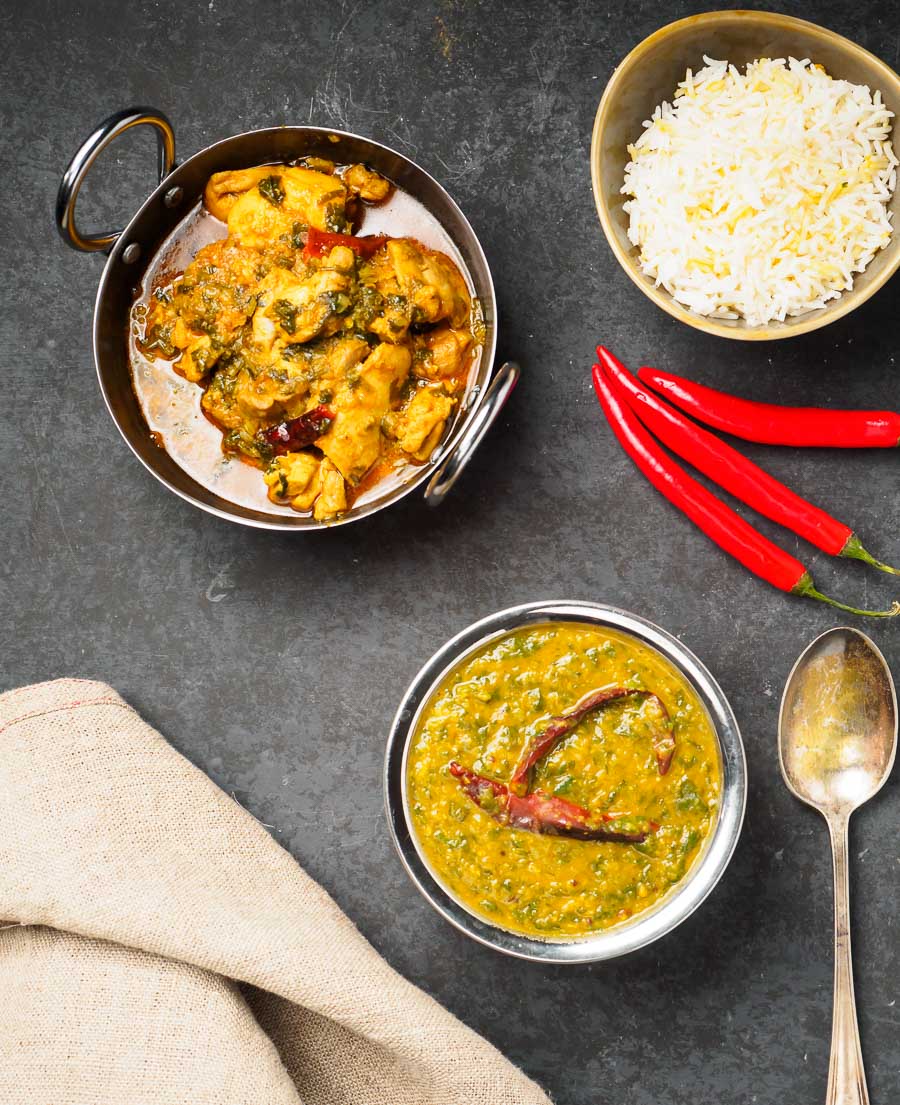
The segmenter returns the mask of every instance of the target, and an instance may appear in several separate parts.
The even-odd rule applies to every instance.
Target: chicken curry
[[[406,803],[416,845],[435,877],[466,909],[502,928],[545,939],[573,938],[620,924],[657,903],[689,873],[716,821],[721,784],[718,740],[707,713],[690,684],[669,661],[628,634],[577,623],[557,623],[524,629],[492,642],[463,661],[442,680],[422,710],[407,753]]]
[[[456,263],[446,254],[413,238],[357,234],[365,206],[382,204],[394,190],[390,182],[362,164],[340,168],[322,159],[310,158],[292,165],[266,165],[214,174],[204,190],[204,209],[227,226],[227,236],[203,245],[183,271],[158,277],[148,300],[135,305],[133,316],[139,351],[147,360],[168,362],[183,379],[202,387],[201,411],[222,433],[222,450],[261,469],[269,499],[325,522],[338,519],[364,490],[395,469],[428,461],[460,401],[480,338],[479,309]]]

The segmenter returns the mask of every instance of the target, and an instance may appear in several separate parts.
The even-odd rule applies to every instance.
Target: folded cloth
[[[92,681],[60,680],[0,694],[0,1102],[4,1105],[452,1105],[549,1105],[546,1096],[492,1047],[386,964],[331,899],[250,815],[172,748],[109,687]]]

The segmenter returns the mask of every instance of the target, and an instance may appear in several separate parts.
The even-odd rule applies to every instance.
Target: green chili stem
[[[893,574],[900,575],[900,570],[889,565],[875,558],[864,548],[855,532],[849,538],[838,555],[844,557],[857,559],[881,571]]]
[[[894,601],[889,609],[880,611],[857,608],[843,603],[827,596],[817,590],[811,577],[808,572],[804,573],[792,589],[792,593],[820,601],[843,611],[857,615],[883,618],[897,616],[900,612],[900,602]]]

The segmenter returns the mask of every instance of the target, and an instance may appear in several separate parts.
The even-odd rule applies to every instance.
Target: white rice
[[[853,279],[891,239],[892,227],[887,205],[896,186],[897,162],[890,140],[892,113],[883,104],[880,92],[833,78],[807,60],[761,59],[749,64],[744,75],[726,62],[703,57],[706,67],[694,76],[689,69],[671,104],[661,103],[630,151],[622,192],[631,197],[624,206],[629,215],[629,238],[639,249],[642,270],[681,303],[699,314],[727,318],[743,317],[752,327],[817,309],[851,288]]]

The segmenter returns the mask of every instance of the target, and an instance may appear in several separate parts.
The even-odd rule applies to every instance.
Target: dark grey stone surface
[[[69,673],[108,680],[187,755],[251,810],[332,894],[388,959],[545,1084],[561,1105],[627,1100],[632,1105],[815,1104],[825,1095],[831,1000],[831,884],[825,825],[786,793],[776,763],[776,719],[783,679],[803,645],[839,620],[833,612],[773,591],[726,558],[638,477],[601,420],[588,383],[593,344],[601,337],[628,361],[653,363],[768,400],[898,408],[896,282],[852,316],[805,338],[752,348],[696,334],[655,309],[619,271],[599,231],[590,191],[587,151],[596,102],[616,60],[659,24],[699,9],[687,3],[321,3],[162,0],[151,4],[33,2],[0,10],[4,261],[0,275],[0,476],[3,486],[0,689]],[[207,516],[172,497],[134,461],[105,412],[91,366],[90,321],[100,261],[65,250],[51,225],[59,175],[77,144],[105,114],[131,103],[157,104],[174,118],[181,156],[241,129],[306,120],[356,130],[400,148],[442,179],[472,220],[492,264],[502,311],[501,353],[522,361],[524,381],[463,481],[438,513],[412,499],[361,525],[304,537],[251,532]],[[554,969],[505,960],[457,935],[418,897],[392,851],[383,819],[380,775],[386,730],[399,697],[421,662],[450,635],[487,612],[524,600],[565,597],[613,602],[661,623],[697,652],[723,684],[743,727],[751,778],[746,830],[732,864],[714,897],[673,935],[630,958],[592,968]],[[873,1102],[900,1100],[900,856],[896,776],[852,828],[857,992]],[[900,561],[898,458],[893,454],[752,450],[771,470],[856,527],[875,553]],[[153,157],[149,134],[115,146],[86,190],[83,224],[120,223],[149,188]],[[831,2],[770,5],[826,23],[897,65],[900,40],[891,4]],[[807,561],[824,589],[884,605],[900,587],[854,563],[836,563],[781,532],[776,536]],[[874,623],[866,627],[900,673],[898,626]]]

